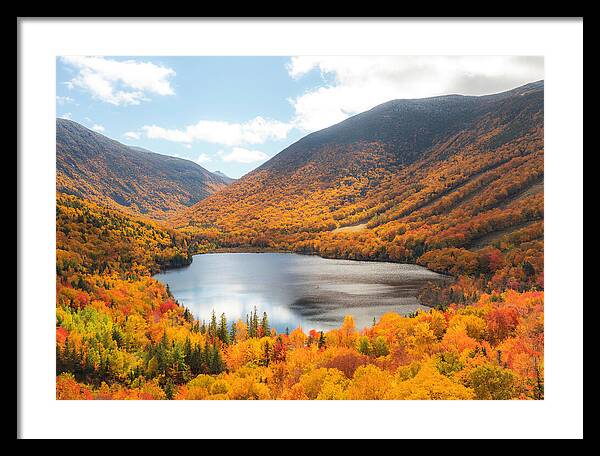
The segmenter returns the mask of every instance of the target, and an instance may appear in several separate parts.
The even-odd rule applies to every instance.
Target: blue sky
[[[478,95],[497,92],[543,78],[543,57],[456,57],[450,56],[328,57],[154,57],[65,56],[57,58],[57,116],[71,119],[123,143],[140,146],[156,152],[192,160],[212,171],[219,170],[237,179],[310,132],[329,126],[357,113],[394,98],[417,98],[453,93]]]

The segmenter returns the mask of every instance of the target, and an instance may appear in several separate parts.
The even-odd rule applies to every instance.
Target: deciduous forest
[[[543,291],[537,291],[539,284],[529,287],[507,264],[499,248],[485,248],[482,253],[462,259],[460,249],[446,248],[434,258],[441,266],[429,266],[439,270],[465,261],[472,269],[461,270],[457,280],[447,287],[423,289],[421,299],[433,309],[406,317],[388,313],[369,328],[356,328],[350,314],[339,329],[323,333],[297,328],[285,335],[269,328],[268,316],[257,312],[244,321],[228,322],[226,315],[214,315],[210,322],[196,321],[187,309],[179,305],[168,289],[149,276],[161,268],[189,264],[191,250],[210,247],[193,243],[188,236],[147,221],[141,221],[72,196],[57,195],[57,399],[539,399],[543,397]],[[498,282],[498,277],[511,277],[509,282]],[[518,274],[528,269],[519,263]],[[511,246],[509,237],[502,245]]]
[[[544,399],[544,217],[543,82],[493,96],[432,99],[431,104],[389,103],[299,141],[248,175],[188,207],[180,208],[167,219],[125,210],[92,197],[57,192],[56,398],[60,399]],[[338,328],[324,332],[298,327],[280,334],[269,325],[269,315],[258,309],[237,322],[215,313],[209,321],[199,321],[166,287],[151,277],[157,271],[189,265],[193,255],[221,248],[273,249],[336,258],[414,263],[453,276],[449,284],[425,286],[418,299],[430,309],[403,316],[390,312],[366,327],[356,327],[350,312]]]

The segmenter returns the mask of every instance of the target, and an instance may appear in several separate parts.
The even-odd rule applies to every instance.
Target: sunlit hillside
[[[537,82],[497,95],[478,97],[447,96],[429,99],[392,101],[300,140],[239,181],[177,215],[174,219],[174,227],[196,238],[227,247],[251,246],[283,249],[332,257],[416,262],[435,270],[456,275],[482,276],[492,289],[543,289],[543,209],[544,205],[543,82]]]

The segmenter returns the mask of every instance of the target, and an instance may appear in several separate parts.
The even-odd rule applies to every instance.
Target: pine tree
[[[171,376],[177,384],[183,383],[189,380],[189,372],[190,372],[188,364],[186,362],[185,350],[182,350],[179,344],[177,344],[173,347],[172,360],[172,369]]]
[[[217,334],[217,320],[216,315],[214,309],[213,309],[209,326],[208,331],[209,336],[211,337],[212,341],[216,340]]]
[[[192,350],[191,341],[189,337],[187,337],[185,341],[184,348],[184,355],[185,363],[189,365],[191,364],[192,354]]]
[[[208,338],[205,339],[205,344],[202,357],[203,359],[203,365],[202,372],[205,373],[210,373],[212,365],[213,355],[209,342]]]
[[[218,334],[219,339],[225,344],[229,344],[229,338],[227,326],[227,322],[225,314],[226,313],[222,313],[220,319]]]
[[[321,349],[325,347],[326,341],[323,331],[320,331],[320,334],[318,342],[318,348]]]
[[[235,343],[236,339],[236,324],[234,321],[231,326],[230,339],[231,343]]]
[[[270,330],[267,313],[265,312],[264,311],[261,323],[261,331],[263,336],[267,336],[270,334]]]
[[[220,373],[224,370],[224,365],[220,353],[216,344],[213,346],[211,360],[210,373],[216,375]]]
[[[195,376],[202,373],[203,366],[204,360],[202,348],[200,345],[196,345],[193,350],[190,368],[193,375]]]
[[[258,314],[257,309],[255,306],[254,309],[252,317],[252,327],[253,337],[257,337],[258,335],[258,325],[259,327],[258,318]]]

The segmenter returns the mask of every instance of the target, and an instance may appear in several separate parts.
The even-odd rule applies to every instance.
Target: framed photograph
[[[583,21],[577,18],[559,21],[295,20],[18,20],[18,383],[17,437],[365,437],[582,437],[583,191]],[[158,416],[173,416],[158,428],[150,423]]]

